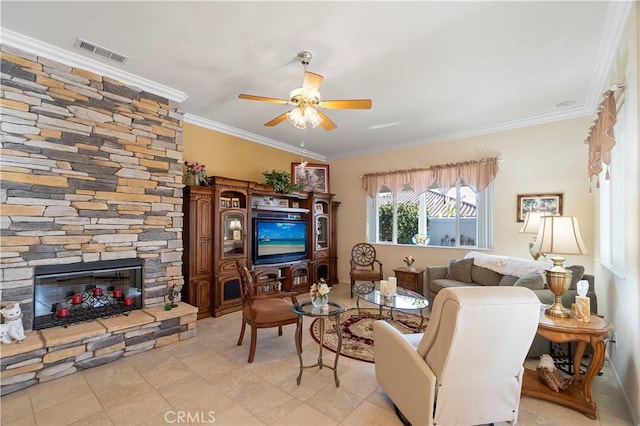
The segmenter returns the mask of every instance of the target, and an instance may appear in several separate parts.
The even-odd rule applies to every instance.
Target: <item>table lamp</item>
[[[541,253],[533,251],[532,248],[536,240],[539,229],[540,222],[540,218],[549,214],[545,212],[530,212],[532,211],[526,213],[525,221],[523,226],[519,232],[527,234],[535,234],[532,242],[529,243],[529,252],[533,259],[537,261],[541,254]]]
[[[531,249],[535,252],[542,254],[550,254],[554,267],[545,271],[548,286],[555,297],[555,303],[545,310],[545,314],[557,317],[572,317],[571,311],[562,305],[562,296],[571,284],[572,272],[563,267],[564,259],[558,254],[587,254],[587,250],[581,236],[577,218],[566,216],[542,216],[540,220],[539,231]]]

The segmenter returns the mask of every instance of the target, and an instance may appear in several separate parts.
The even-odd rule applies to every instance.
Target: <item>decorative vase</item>
[[[328,300],[329,300],[328,294],[324,295],[312,296],[311,300],[314,307],[320,308],[328,304]]]
[[[196,175],[192,174],[188,174],[186,178],[186,184],[190,186],[195,186],[199,185],[199,177]]]

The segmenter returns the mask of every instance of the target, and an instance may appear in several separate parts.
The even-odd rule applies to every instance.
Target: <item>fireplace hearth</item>
[[[59,265],[45,265],[35,267],[34,294],[34,330],[58,326],[67,326],[74,323],[93,320],[122,314],[126,315],[133,310],[142,308],[142,276],[143,260],[137,258]]]

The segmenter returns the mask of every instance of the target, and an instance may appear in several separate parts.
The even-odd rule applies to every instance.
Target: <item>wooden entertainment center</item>
[[[184,246],[183,271],[185,282],[183,289],[183,300],[198,308],[198,318],[215,317],[239,310],[241,306],[239,278],[236,269],[236,259],[244,262],[252,272],[255,280],[278,280],[283,290],[301,293],[308,291],[310,284],[324,278],[330,285],[338,282],[337,273],[336,214],[340,203],[333,200],[334,194],[311,192],[278,193],[270,186],[252,182],[212,176],[210,187],[188,186],[184,188]],[[296,223],[306,228],[305,249],[300,248],[293,260],[287,260],[287,253],[281,256],[286,260],[281,260],[279,255],[257,256],[258,247],[253,226],[259,222],[271,222]]]

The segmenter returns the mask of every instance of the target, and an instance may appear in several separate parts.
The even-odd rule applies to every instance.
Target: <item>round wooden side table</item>
[[[566,391],[555,392],[542,382],[535,371],[530,369],[525,369],[521,394],[554,402],[581,412],[591,419],[597,419],[597,406],[592,397],[592,383],[604,362],[606,344],[605,340],[609,335],[613,327],[609,322],[600,317],[592,315],[589,323],[577,321],[574,317],[568,318],[550,317],[541,312],[537,333],[551,341],[559,343],[570,342],[578,342],[573,361],[574,381]],[[587,343],[591,345],[593,352],[589,366],[585,374],[581,374],[580,366]]]

